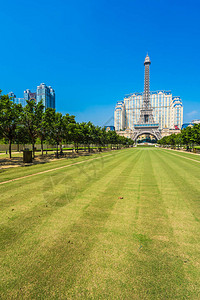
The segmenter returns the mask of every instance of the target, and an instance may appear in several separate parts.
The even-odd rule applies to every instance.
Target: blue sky
[[[143,91],[144,69],[143,64],[147,51],[152,61],[150,72],[151,80],[151,90],[171,90],[174,96],[181,96],[184,106],[184,122],[190,121],[195,118],[200,118],[200,96],[199,92],[200,82],[199,68],[200,64],[200,19],[199,15],[200,7],[200,0],[183,1],[171,0],[80,0],[73,1],[65,0],[31,0],[27,1],[23,0],[1,1],[0,28],[0,88],[5,93],[12,91],[19,97],[23,97],[23,91],[28,88],[34,91],[41,82],[51,85],[56,91],[56,109],[61,112],[75,114],[77,121],[89,121],[102,126],[113,117],[114,106],[118,100],[122,100],[125,94]],[[113,119],[108,124],[112,125]]]

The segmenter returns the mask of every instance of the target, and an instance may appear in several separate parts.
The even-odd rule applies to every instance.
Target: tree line
[[[194,148],[196,145],[200,145],[200,124],[194,124],[193,126],[189,126],[184,129],[182,129],[180,133],[176,134],[172,134],[168,136],[166,136],[159,140],[158,143],[159,144],[163,146],[170,146],[179,148],[185,146],[187,150],[191,149],[194,150]]]
[[[80,144],[84,144],[90,152],[90,146],[93,144],[97,145],[100,151],[103,146],[110,144],[111,146],[128,145],[132,145],[134,140],[117,135],[115,131],[110,131],[106,132],[105,128],[103,128],[96,126],[90,122],[83,122],[79,123],[75,121],[75,116],[67,114],[63,115],[62,113],[57,112],[52,108],[47,108],[46,111],[41,99],[37,104],[34,100],[28,101],[25,107],[20,104],[15,104],[8,95],[2,95],[0,89],[0,138],[9,144],[9,155],[11,159],[11,148],[13,143],[18,144],[32,144],[33,158],[35,153],[35,144],[39,138],[41,145],[42,156],[43,154],[43,145],[46,141],[50,144],[56,145],[57,151],[57,158],[58,156],[59,147],[62,153],[62,144],[65,142],[74,144],[76,153]]]

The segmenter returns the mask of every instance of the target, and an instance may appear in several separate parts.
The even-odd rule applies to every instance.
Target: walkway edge
[[[0,182],[0,186],[1,185],[12,182],[27,178],[34,176],[39,175],[46,173],[55,171],[61,169],[69,167],[80,164],[91,161],[99,159],[103,158],[102,157],[98,157],[96,158],[90,159],[79,162],[74,163],[67,165],[51,169],[36,173],[20,177],[13,179],[8,180],[6,181]],[[109,154],[104,156],[103,157],[111,156],[113,154]]]
[[[183,156],[173,153],[170,154],[177,156],[181,158],[184,158],[189,160],[194,161],[198,163],[200,163],[200,161],[187,157]],[[161,150],[175,151],[177,150],[169,149],[163,149]],[[184,153],[186,152],[181,152]],[[189,154],[188,152],[187,154]]]

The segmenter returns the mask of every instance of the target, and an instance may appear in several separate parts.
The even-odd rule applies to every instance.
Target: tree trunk
[[[11,160],[11,148],[12,140],[9,140],[9,156]]]
[[[32,157],[34,160],[35,156],[35,149],[34,145],[36,144],[32,143]]]
[[[56,156],[58,159],[58,144],[59,146],[58,142],[57,145]]]
[[[41,140],[41,145],[42,155],[43,157],[43,140]]]
[[[17,152],[19,152],[19,142],[17,145]]]

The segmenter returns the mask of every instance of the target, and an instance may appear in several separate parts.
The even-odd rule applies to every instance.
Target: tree
[[[169,144],[174,148],[176,144],[176,135],[175,134],[171,134],[168,138],[169,138]]]
[[[18,152],[19,150],[19,144],[23,144],[25,148],[25,144],[27,144],[31,142],[30,140],[30,136],[29,136],[27,128],[22,124],[18,124],[20,125],[17,125],[15,136],[15,142],[17,143],[18,147]]]
[[[9,143],[9,156],[11,159],[11,146],[15,138],[16,130],[17,126],[20,122],[22,111],[22,107],[19,103],[18,105],[14,103],[13,102],[13,101],[9,99],[9,96],[5,95],[0,96],[0,130],[2,137],[4,137]]]
[[[43,106],[42,100],[36,104],[34,100],[30,100],[32,101],[27,101],[27,103],[23,110],[23,114],[22,121],[23,124],[27,130],[32,144],[33,157],[34,159],[35,153],[35,143],[38,136],[38,130],[41,126],[43,118],[44,108],[44,104]]]
[[[104,127],[103,129],[98,126],[95,127],[94,136],[94,143],[98,146],[98,150],[101,151],[101,147],[105,145],[106,139],[106,132]]]
[[[46,137],[48,125],[46,122],[46,121],[44,116],[44,114],[40,124],[39,125],[37,129],[37,136],[39,137],[41,145],[42,157],[43,155],[43,143]]]
[[[72,127],[70,127],[70,124],[75,124],[75,117],[68,114],[64,115],[64,117],[61,113],[57,113],[56,114],[55,109],[50,108],[46,110],[44,119],[46,124],[47,134],[46,139],[52,143],[56,143],[56,155],[58,159],[58,148],[60,145],[60,152],[62,152],[62,142],[64,139],[67,140],[72,140],[72,135],[71,133]]]
[[[191,140],[191,130],[192,130],[190,126],[188,126],[188,127],[182,130],[182,134],[183,144],[187,146],[187,151],[189,148],[189,147]]]
[[[111,145],[111,151],[114,144],[115,146],[118,142],[118,136],[115,131],[111,131],[111,130],[107,132],[108,143]]]
[[[179,133],[175,136],[175,145],[178,146],[178,150],[182,144],[182,135],[183,134]]]
[[[192,129],[192,133],[191,140],[193,144],[194,146],[194,144],[198,144],[199,146],[200,142],[200,124],[195,124]]]
[[[72,136],[73,125],[76,124],[75,117],[74,115],[65,114],[63,117],[64,129],[63,136],[64,140],[68,143],[68,142],[72,142],[73,141]]]
[[[196,142],[199,146],[200,144],[200,125],[199,123],[196,127]]]
[[[78,147],[80,143],[84,143],[84,134],[82,128],[82,126],[78,123],[74,123],[76,124],[70,124],[71,131],[72,135],[71,134],[72,138],[72,139],[74,143],[75,150],[78,154]]]
[[[51,108],[47,108],[43,115],[43,117],[40,124],[39,123],[38,132],[38,136],[40,140],[41,144],[42,156],[43,154],[43,143],[45,139],[51,142],[51,143],[55,143],[55,124],[56,114],[55,109]]]
[[[95,135],[95,125],[94,125],[90,122],[87,123],[83,122],[78,125],[81,127],[79,127],[82,132],[82,137],[81,137],[83,144],[87,146],[88,148],[88,152],[90,152],[90,145],[94,143]]]

